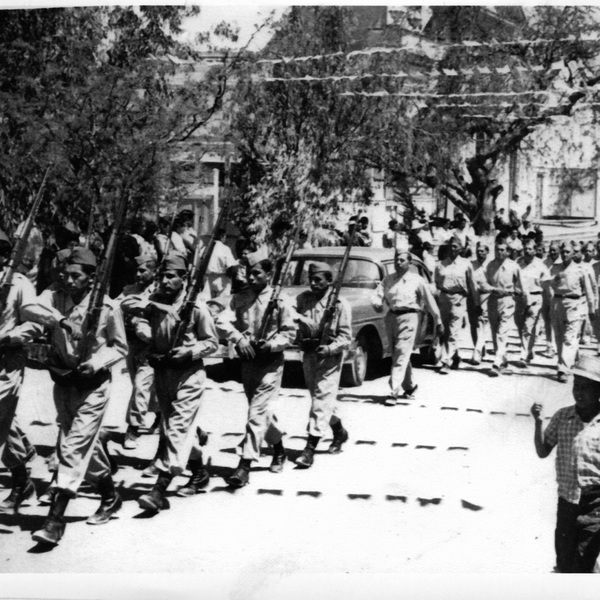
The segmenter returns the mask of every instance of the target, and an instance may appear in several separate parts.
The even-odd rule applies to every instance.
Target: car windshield
[[[344,275],[343,286],[348,287],[374,289],[379,283],[381,279],[380,271],[377,265],[369,260],[350,258]],[[299,286],[308,287],[309,283],[308,276],[308,270],[310,263],[315,261],[322,262],[329,264],[332,268],[335,279],[342,261],[342,257],[328,257],[301,258],[292,260],[286,277],[284,281],[284,285],[289,286]]]

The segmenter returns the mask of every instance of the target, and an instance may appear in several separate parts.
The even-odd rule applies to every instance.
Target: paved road
[[[152,484],[139,471],[153,455],[158,436],[145,435],[137,451],[124,451],[118,443],[122,438],[124,410],[130,388],[127,378],[119,372],[106,423],[114,432],[110,446],[123,465],[116,478],[123,483],[124,506],[117,519],[102,527],[87,526],[84,519],[95,510],[99,499],[89,490],[69,506],[67,531],[59,547],[41,554],[30,538],[30,531],[39,526],[47,509],[34,504],[23,508],[20,518],[0,516],[0,572],[78,572],[227,574],[246,583],[262,573],[302,575],[313,573],[365,574],[478,573],[549,573],[553,566],[553,526],[556,497],[553,459],[538,460],[533,449],[533,423],[528,410],[534,398],[544,400],[547,415],[572,402],[569,386],[555,382],[549,360],[541,357],[529,373],[513,368],[512,373],[493,380],[484,373],[490,363],[440,376],[428,366],[415,370],[419,387],[416,400],[393,407],[381,405],[388,388],[385,375],[367,382],[359,388],[344,389],[340,399],[344,422],[352,437],[340,456],[319,455],[312,469],[298,471],[290,462],[282,475],[268,473],[269,455],[251,473],[251,485],[231,493],[222,479],[237,463],[236,447],[244,431],[246,402],[240,385],[213,367],[216,381],[209,381],[202,408],[203,426],[211,432],[210,450],[215,473],[206,492],[189,499],[171,498],[171,509],[147,519],[134,500]],[[28,371],[19,418],[42,453],[47,455],[56,435],[49,377],[41,371]],[[287,443],[292,458],[304,447],[309,398],[296,379],[288,377],[278,403],[278,414],[288,434]],[[34,462],[33,473],[40,488],[47,475],[42,455]],[[0,486],[9,484],[7,470],[0,471]],[[186,481],[178,477],[173,487]]]

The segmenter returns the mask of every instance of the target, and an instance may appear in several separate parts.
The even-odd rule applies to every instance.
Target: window
[[[381,280],[380,270],[376,263],[367,260],[350,258],[344,275],[343,286],[345,287],[375,289]],[[315,257],[314,259],[306,258],[308,259],[293,260],[291,264],[283,284],[285,286],[295,285],[305,287],[309,286],[308,270],[310,263],[315,261],[328,263],[332,268],[335,278],[342,261],[341,257]]]

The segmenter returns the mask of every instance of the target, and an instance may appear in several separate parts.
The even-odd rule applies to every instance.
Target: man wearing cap
[[[248,288],[233,296],[229,308],[220,313],[217,319],[217,329],[221,335],[234,344],[241,359],[242,382],[249,404],[246,432],[242,445],[242,457],[237,468],[227,480],[231,487],[241,487],[249,483],[249,473],[252,463],[259,460],[263,439],[273,446],[273,456],[270,471],[276,473],[281,472],[286,459],[285,450],[282,442],[283,432],[278,428],[276,416],[273,411],[273,404],[279,393],[284,363],[284,350],[295,339],[296,329],[288,301],[280,297],[266,323],[266,334],[263,339],[259,339],[265,315],[273,294],[273,289],[269,284],[273,267],[264,248],[248,255]]]
[[[145,336],[146,332],[144,327],[137,328],[141,321],[137,317],[127,314],[124,319],[129,351],[127,357],[127,364],[133,387],[126,415],[126,421],[128,425],[123,444],[124,449],[132,450],[137,447],[140,434],[140,429],[144,427],[146,414],[149,410],[158,414],[154,391],[154,371],[148,363],[148,344],[150,340]],[[137,264],[136,277],[136,282],[125,287],[123,291],[115,300],[120,304],[127,296],[136,296],[146,300],[155,290],[156,261],[151,255],[143,254],[135,258]]]
[[[213,353],[219,345],[213,319],[205,301],[197,299],[181,346],[172,348],[186,294],[187,262],[184,256],[176,252],[171,252],[163,259],[158,280],[158,288],[146,298],[134,295],[126,297],[122,302],[122,307],[126,314],[131,314],[139,318],[138,329],[146,328],[145,337],[150,340],[149,361],[155,372],[154,384],[162,418],[161,432],[164,442],[154,464],[158,471],[158,478],[150,493],[140,496],[138,502],[141,508],[155,512],[168,507],[166,491],[173,478],[189,467],[191,476],[187,484],[178,490],[177,494],[184,497],[196,494],[209,483],[209,475],[204,465],[201,446],[206,445],[206,435],[197,424],[197,420],[206,379],[203,358]]]
[[[595,304],[594,319],[590,319],[587,314],[584,317],[580,339],[582,344],[589,344],[592,332],[598,337],[597,320],[598,296],[598,275],[599,269],[596,265],[597,261],[594,260],[594,245],[590,242],[586,243],[582,243],[580,251],[578,254],[582,257],[578,264],[587,275],[595,297]]]
[[[458,337],[467,313],[467,297],[471,297],[471,302],[477,311],[480,304],[477,290],[474,281],[473,270],[470,261],[460,256],[462,246],[461,239],[452,236],[448,245],[448,256],[439,262],[434,271],[434,282],[439,292],[438,301],[442,321],[446,329],[441,339],[441,354],[438,364],[440,374],[447,374],[450,367],[457,368],[460,362],[458,348]]]
[[[382,312],[385,304],[389,309],[385,317],[385,324],[392,351],[392,368],[389,382],[391,391],[386,401],[387,405],[395,405],[401,397],[412,399],[417,388],[412,379],[412,371],[410,359],[413,350],[422,311],[432,315],[438,337],[443,335],[444,329],[439,311],[432,293],[426,281],[419,275],[409,270],[412,258],[407,245],[398,245],[395,254],[395,273],[386,275],[371,296],[370,301],[377,312]]]
[[[488,263],[489,247],[485,244],[478,242],[476,246],[476,258],[471,263],[473,275],[473,282],[480,302],[476,305],[476,299],[472,296],[467,296],[467,310],[469,318],[473,347],[472,364],[479,365],[485,354],[485,345],[488,323],[489,323],[488,310],[488,302],[490,293],[490,289],[486,277],[486,271]]]
[[[549,285],[550,273],[542,260],[535,256],[536,246],[534,239],[528,238],[523,245],[524,256],[519,258],[517,263],[521,271],[521,280],[525,293],[516,297],[515,302],[515,322],[519,332],[521,343],[521,356],[518,366],[526,369],[533,358],[539,318],[541,313],[543,289]]]
[[[311,408],[309,416],[307,445],[295,464],[302,468],[308,468],[312,466],[317,445],[330,426],[333,432],[333,440],[328,450],[329,454],[337,454],[348,439],[348,434],[337,414],[337,395],[345,351],[349,349],[352,340],[351,307],[346,299],[338,298],[334,314],[323,334],[320,327],[332,292],[333,272],[329,263],[315,262],[309,265],[309,275],[310,291],[306,291],[297,296],[295,309],[297,313],[294,320],[298,323],[298,333],[299,345],[303,353],[303,369],[306,383],[311,395]]]
[[[595,315],[595,297],[588,277],[579,266],[573,261],[574,249],[571,245],[561,244],[561,251],[562,264],[555,264],[551,271],[551,284],[553,292],[552,309],[551,313],[558,358],[557,375],[558,381],[564,383],[568,382],[568,375],[577,355],[579,347],[579,337],[584,315],[588,313],[592,321]]]
[[[543,430],[543,405],[540,401],[533,404],[531,412],[535,420],[534,442],[537,454],[540,458],[545,458],[551,453],[553,448],[557,447],[556,462],[556,475],[558,486],[558,496],[557,517],[555,533],[556,571],[563,573],[575,572],[577,551],[577,521],[581,491],[578,481],[578,468],[581,464],[584,487],[590,474],[585,472],[585,460],[597,454],[596,449],[587,457],[582,454],[582,449],[592,441],[586,428],[591,427],[593,432],[598,428],[597,424],[592,425],[596,420],[600,411],[600,359],[589,356],[581,356],[573,369],[573,396],[576,404],[558,410],[552,417],[547,428]]]
[[[489,288],[490,294],[488,302],[488,310],[490,326],[495,354],[494,362],[489,374],[493,377],[499,376],[508,363],[507,354],[507,346],[509,333],[514,321],[515,300],[513,296],[524,294],[524,301],[529,304],[529,299],[521,281],[521,273],[517,263],[509,258],[507,243],[504,238],[498,238],[495,245],[495,258],[489,262],[486,271],[486,278]]]
[[[80,352],[86,318],[90,310],[90,295],[96,268],[96,256],[88,249],[75,247],[68,258],[64,276],[64,286],[47,294],[25,307],[29,319],[43,325],[50,330],[52,347],[57,358],[50,370],[54,383],[54,399],[59,421],[58,458],[58,470],[53,487],[55,493],[48,517],[43,528],[33,533],[33,539],[41,543],[57,544],[63,535],[65,526],[64,516],[69,500],[75,497],[83,479],[96,486],[101,496],[101,503],[96,513],[87,520],[88,524],[95,525],[106,523],[121,507],[122,501],[114,486],[109,458],[98,438],[102,421],[110,395],[110,368],[127,355],[127,345],[121,310],[106,296],[98,324],[97,334],[89,357],[80,357]]]
[[[4,446],[1,460],[11,472],[12,490],[6,499],[0,503],[0,513],[17,513],[20,505],[36,494],[26,464],[35,457],[35,450],[21,429],[15,417],[24,370],[25,360],[24,345],[42,333],[42,328],[27,321],[27,317],[24,306],[35,300],[35,291],[31,282],[22,274],[14,272],[5,304],[1,307],[0,320],[0,447]],[[6,234],[0,230],[0,285],[6,274],[6,266],[10,258],[12,246]]]

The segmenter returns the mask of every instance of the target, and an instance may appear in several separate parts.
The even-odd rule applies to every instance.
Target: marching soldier
[[[561,244],[561,251],[562,264],[554,264],[551,270],[551,284],[553,292],[552,309],[551,315],[558,357],[557,378],[559,382],[566,383],[572,366],[575,361],[579,346],[579,336],[584,316],[587,312],[592,322],[595,317],[595,297],[587,274],[573,261],[574,249],[571,245]]]
[[[331,455],[340,452],[343,444],[348,440],[348,434],[336,412],[336,402],[345,351],[349,348],[352,340],[351,309],[347,300],[338,298],[334,319],[326,332],[328,343],[320,346],[319,333],[319,326],[325,314],[329,296],[332,292],[333,273],[331,267],[327,263],[316,262],[309,264],[309,281],[311,289],[300,294],[296,300],[296,306],[300,345],[303,352],[303,369],[306,383],[311,395],[311,407],[308,426],[308,442],[302,454],[295,462],[302,469],[312,466],[317,445],[330,425],[333,431],[333,440],[328,451]]]
[[[529,238],[524,241],[523,250],[524,255],[518,259],[518,265],[521,270],[521,281],[526,294],[516,296],[515,320],[521,339],[521,356],[518,366],[526,369],[533,358],[533,351],[536,339],[538,323],[541,312],[544,287],[549,284],[550,274],[543,261],[535,256],[536,246],[534,239]]]
[[[248,288],[233,296],[229,308],[221,312],[217,319],[217,330],[230,342],[234,343],[241,358],[242,381],[249,405],[246,433],[242,446],[242,457],[237,468],[229,478],[228,482],[231,487],[242,487],[248,483],[251,464],[259,459],[263,439],[273,446],[273,456],[270,472],[281,473],[286,457],[285,450],[282,442],[283,432],[278,428],[276,416],[273,412],[273,404],[279,393],[284,364],[284,350],[295,338],[296,330],[291,313],[291,308],[285,300],[278,298],[276,307],[268,320],[268,331],[264,340],[258,340],[264,315],[269,308],[273,290],[269,283],[273,266],[265,251],[261,250],[247,255],[248,269]]]
[[[391,393],[386,401],[387,405],[395,405],[401,397],[412,399],[418,386],[413,383],[410,359],[413,350],[421,313],[426,312],[432,315],[438,337],[443,335],[444,329],[439,311],[432,293],[427,283],[420,275],[409,271],[412,258],[407,246],[398,244],[395,255],[395,273],[385,276],[371,297],[371,302],[376,312],[382,312],[385,304],[389,309],[385,317],[385,325],[392,349],[392,368],[390,378]]]
[[[458,349],[458,337],[467,313],[467,297],[471,298],[471,305],[478,307],[480,303],[474,282],[473,271],[470,261],[460,256],[462,241],[457,237],[452,237],[449,242],[447,257],[440,261],[436,267],[434,274],[434,281],[439,293],[438,301],[442,321],[445,325],[445,331],[441,339],[441,354],[438,373],[447,375],[449,367],[458,368],[460,361]]]
[[[501,238],[495,244],[495,258],[488,265],[486,271],[486,279],[491,291],[488,303],[488,309],[489,319],[495,353],[494,363],[489,373],[493,378],[499,376],[508,363],[507,356],[507,349],[508,337],[514,317],[515,305],[514,296],[524,293],[521,281],[520,269],[516,263],[508,257],[508,248],[506,240]],[[526,294],[524,300],[528,304],[529,300]]]
[[[5,304],[0,315],[0,447],[4,446],[2,461],[11,472],[12,482],[12,489],[9,495],[0,505],[0,513],[16,513],[22,503],[35,495],[35,489],[26,465],[35,455],[35,450],[19,426],[15,417],[20,389],[22,384],[25,360],[23,345],[42,334],[41,327],[28,322],[23,306],[35,301],[35,291],[31,282],[23,274],[15,273],[12,278],[11,285]],[[8,237],[0,230],[0,269],[4,270],[9,260],[12,247]]]
[[[98,437],[110,394],[110,367],[126,356],[127,350],[126,337],[121,312],[109,298],[105,297],[97,332],[90,358],[79,364],[79,354],[82,338],[82,326],[90,308],[90,292],[97,264],[95,255],[90,250],[78,247],[73,249],[67,260],[64,275],[64,289],[57,289],[25,307],[28,318],[50,329],[53,349],[56,355],[56,363],[50,371],[54,382],[54,399],[59,420],[58,469],[53,486],[54,492],[50,511],[43,528],[33,533],[33,539],[41,543],[57,544],[63,536],[65,527],[64,516],[69,501],[75,497],[83,480],[96,485],[101,497],[101,505],[86,523],[93,525],[105,524],[121,508],[122,502],[113,482],[109,458]]]
[[[553,344],[553,338],[551,314],[552,296],[552,290],[550,286],[544,286],[542,296],[542,307],[541,312],[544,324],[546,340],[546,356],[552,356],[556,353]],[[553,265],[561,262],[560,257],[560,249],[558,243],[552,242],[548,248],[548,255],[544,261],[545,266],[551,274]]]
[[[125,325],[129,350],[127,357],[127,365],[133,385],[132,392],[126,415],[126,421],[128,425],[123,444],[124,448],[130,450],[137,447],[140,430],[145,424],[145,417],[148,411],[153,409],[157,412],[154,400],[154,371],[148,363],[148,344],[150,339],[140,339],[140,335],[144,335],[144,327],[138,328],[140,319],[126,314]],[[127,286],[116,300],[120,303],[128,296],[136,296],[146,300],[155,290],[156,259],[149,255],[141,255],[137,259],[136,283]]]
[[[474,285],[479,298],[479,305],[476,304],[475,299],[471,296],[467,296],[467,308],[469,317],[473,347],[472,364],[479,365],[485,355],[486,330],[489,322],[488,311],[489,287],[485,275],[488,262],[489,247],[479,241],[476,246],[476,259],[471,262]]]
[[[186,295],[187,259],[177,252],[171,252],[163,259],[158,281],[158,289],[146,298],[139,296],[127,296],[122,302],[123,311],[144,320],[147,330],[146,335],[151,341],[149,363],[155,369],[154,384],[162,418],[161,433],[165,443],[154,463],[158,471],[158,478],[150,493],[140,496],[138,503],[144,510],[157,511],[167,507],[166,491],[173,478],[189,467],[191,476],[187,484],[178,490],[177,495],[184,497],[194,495],[209,483],[209,474],[204,465],[201,446],[206,443],[206,434],[196,424],[205,385],[206,375],[202,359],[215,351],[219,345],[213,319],[205,302],[196,300],[191,320],[187,328],[183,344],[171,349],[179,321],[179,317]],[[145,324],[140,321],[138,329]]]

